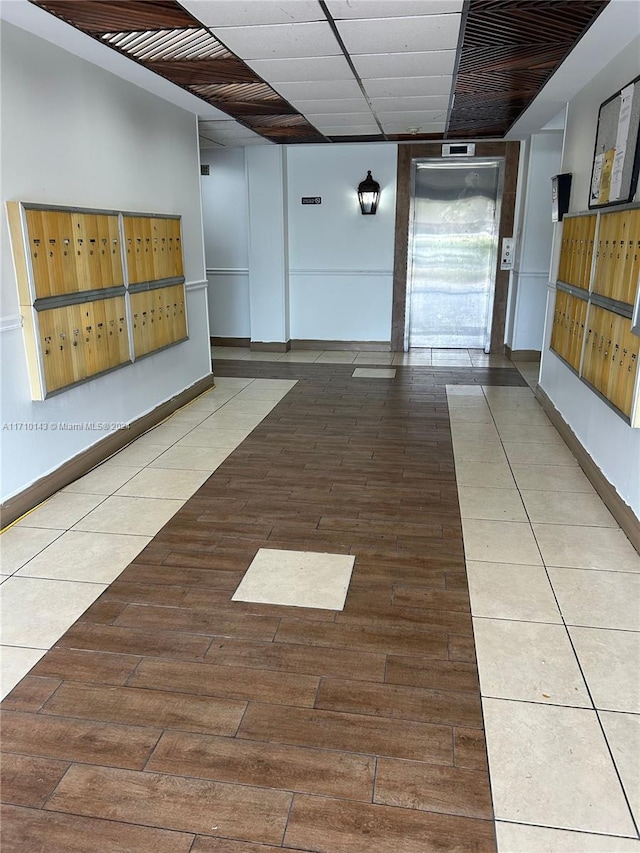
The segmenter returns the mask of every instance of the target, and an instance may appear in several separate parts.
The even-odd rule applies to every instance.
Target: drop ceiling
[[[164,78],[217,110],[212,118],[203,108],[200,135],[204,146],[281,143],[474,138],[503,138],[604,9],[609,0],[340,0],[126,0],[115,2],[96,0],[32,0],[33,4]]]

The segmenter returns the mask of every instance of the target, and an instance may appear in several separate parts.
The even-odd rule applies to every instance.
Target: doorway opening
[[[490,350],[492,311],[495,287],[503,174],[503,158],[488,159],[475,158],[450,161],[423,159],[411,160],[411,202],[404,349],[431,348]]]

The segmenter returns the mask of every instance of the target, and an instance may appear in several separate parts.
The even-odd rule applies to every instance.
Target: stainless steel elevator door
[[[501,160],[463,161],[416,161],[412,163],[412,231],[410,238],[408,319],[406,339],[409,347],[476,348],[488,349],[497,257]]]

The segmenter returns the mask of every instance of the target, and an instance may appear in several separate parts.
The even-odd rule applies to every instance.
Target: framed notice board
[[[589,208],[592,209],[627,203],[633,200],[637,185],[640,165],[639,137],[640,119],[640,75],[600,105],[589,194]]]

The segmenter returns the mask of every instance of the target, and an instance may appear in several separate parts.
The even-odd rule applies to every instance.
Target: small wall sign
[[[301,201],[303,205],[319,205],[322,201],[321,197],[301,197]]]

